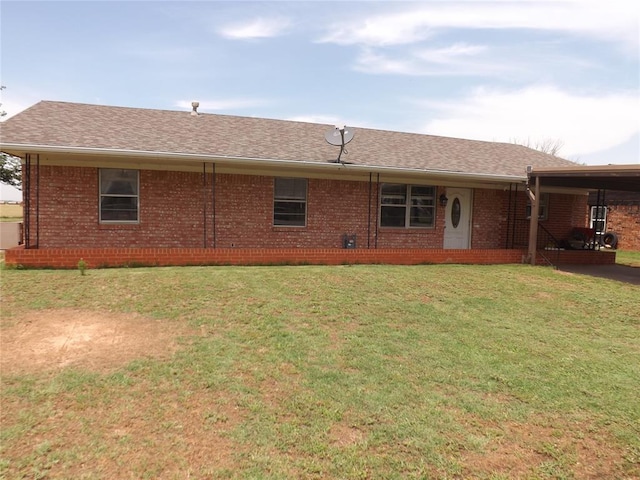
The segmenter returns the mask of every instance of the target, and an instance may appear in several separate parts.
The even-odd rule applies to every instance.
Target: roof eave
[[[502,184],[523,183],[528,179],[525,175],[506,175],[456,171],[452,170],[383,166],[330,162],[323,162],[303,160],[291,160],[204,154],[181,153],[102,148],[41,145],[13,144],[0,142],[0,150],[9,154],[21,156],[29,152],[37,154],[41,153],[140,158],[181,162],[202,162],[236,164],[240,162],[244,165],[260,167],[271,166],[284,166],[309,168],[326,170],[347,169],[354,170],[364,173],[375,173],[395,175],[427,176],[433,178],[446,180],[453,179]]]
[[[603,175],[618,176],[630,173],[637,173],[640,169],[640,164],[628,164],[626,165],[592,165],[590,166],[580,165],[565,167],[561,167],[533,168],[531,172],[532,177],[538,176],[542,177],[547,176],[575,176],[576,174],[581,175]]]
[[[573,168],[549,168],[533,169],[530,174],[531,178],[539,179],[542,185],[561,187],[583,188],[592,191],[599,190],[640,192],[640,164],[630,164],[627,165],[577,166]]]

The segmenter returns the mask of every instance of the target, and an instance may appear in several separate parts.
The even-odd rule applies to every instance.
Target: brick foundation
[[[449,250],[437,249],[257,249],[149,248],[132,249],[126,248],[84,249],[26,249],[20,247],[6,251],[5,261],[8,266],[31,268],[53,268],[66,269],[77,268],[78,260],[83,259],[88,268],[101,268],[123,266],[175,266],[198,265],[257,265],[312,264],[328,265],[351,264],[395,264],[399,265],[452,263],[459,264],[500,264],[521,263],[527,251],[516,249]],[[561,251],[561,263],[602,264],[610,264],[615,262],[615,252],[571,251]]]
[[[562,250],[558,251],[542,251],[537,254],[537,264],[542,265],[548,264],[545,260],[545,256],[552,264],[559,265],[569,265],[573,264],[590,265],[608,265],[615,264],[616,256],[616,252],[609,250],[591,251],[593,250]]]

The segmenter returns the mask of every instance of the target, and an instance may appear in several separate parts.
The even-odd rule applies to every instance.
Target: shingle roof
[[[191,115],[189,111],[173,111],[42,101],[0,124],[0,146],[15,145],[109,149],[151,152],[174,154],[185,154],[327,163],[338,158],[339,148],[325,142],[325,133],[334,126],[300,122],[211,114]],[[343,155],[342,160],[355,164],[377,167],[461,172],[467,174],[523,176],[527,164],[539,168],[571,166],[572,162],[515,144],[479,141],[428,135],[360,128],[355,127],[355,138],[347,145],[348,155]]]

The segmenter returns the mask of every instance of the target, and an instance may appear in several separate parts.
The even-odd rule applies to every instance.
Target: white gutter
[[[401,167],[371,166],[357,164],[330,162],[324,163],[298,160],[265,159],[261,158],[220,155],[209,155],[184,153],[162,152],[101,148],[52,146],[46,145],[31,145],[0,143],[0,150],[13,149],[26,153],[29,149],[39,153],[52,153],[61,154],[68,153],[84,155],[99,155],[122,156],[160,160],[164,159],[173,160],[236,164],[240,162],[244,165],[255,166],[299,166],[326,169],[348,169],[361,171],[362,173],[421,174],[433,177],[448,178],[452,177],[491,182],[510,183],[519,183],[527,180],[526,174],[519,176],[461,172],[457,171],[436,169],[432,170]]]

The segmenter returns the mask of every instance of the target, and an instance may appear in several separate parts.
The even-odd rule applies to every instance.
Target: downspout
[[[515,246],[516,233],[518,224],[518,195],[519,191],[517,182],[515,185],[515,189],[513,203],[513,221],[511,230],[512,248],[516,247]]]
[[[203,187],[202,191],[203,199],[203,248],[207,247],[207,208],[206,175],[206,164],[207,163],[203,162],[203,170],[202,174],[203,182]]]
[[[369,179],[368,206],[368,210],[367,233],[367,249],[371,248],[370,247],[370,242],[371,220],[371,211],[372,189],[372,174],[370,171],[369,175]]]
[[[36,156],[36,242],[35,247],[39,249],[39,239],[40,221],[39,217],[40,207],[40,187],[39,189],[40,181],[40,157],[38,153]]]
[[[31,217],[30,213],[31,203],[31,154],[26,153],[25,156],[25,163],[23,175],[23,238],[25,249],[29,249],[31,247],[30,242],[30,231],[31,223],[30,221]]]
[[[212,163],[212,219],[213,247],[215,250],[216,246],[216,195],[215,197],[216,191],[216,163]]]
[[[513,184],[509,184],[508,207],[507,223],[506,234],[505,249],[509,249],[509,233],[511,229],[511,216],[512,210],[511,212],[512,206],[511,207],[512,195],[512,190]]]
[[[529,239],[528,260],[531,265],[536,265],[537,239],[539,209],[540,193],[540,180],[538,176],[536,176],[535,195],[531,190],[528,183],[527,186],[527,194],[531,202],[532,208],[531,207],[530,226]]]
[[[380,183],[379,179],[380,177],[380,173],[377,173],[376,192],[376,214],[375,231],[374,248],[377,249],[378,245],[378,227],[379,223],[378,208],[380,201],[379,194],[380,196]]]

